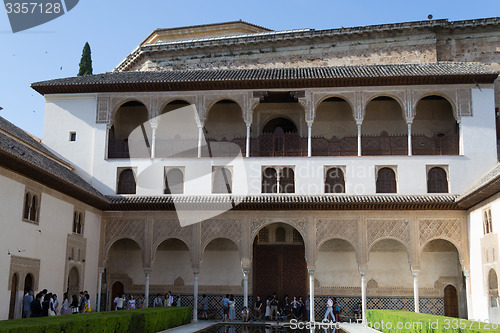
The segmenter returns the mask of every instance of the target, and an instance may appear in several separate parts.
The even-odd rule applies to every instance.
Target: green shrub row
[[[68,315],[50,317],[34,318],[0,321],[0,332],[17,333],[58,333],[62,332],[69,333],[131,332],[138,333],[142,332],[151,333],[190,323],[192,315],[192,309],[187,307],[163,307],[161,308],[154,308],[105,312]]]
[[[400,332],[409,333],[446,333],[450,332],[465,333],[493,333],[500,332],[500,325],[467,320],[463,319],[404,311],[384,310],[367,310],[367,321],[369,326],[379,331],[386,333],[396,333]]]

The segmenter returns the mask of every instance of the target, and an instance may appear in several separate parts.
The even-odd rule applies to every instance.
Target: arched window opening
[[[295,181],[294,172],[292,168],[282,168],[280,173],[279,182],[279,192],[282,193],[295,193]]]
[[[307,152],[307,139],[300,136],[297,127],[293,121],[284,117],[278,117],[270,120],[262,127],[262,133],[258,138],[258,144],[259,156],[304,156]]]
[[[450,317],[455,317],[457,318],[459,314],[458,311],[458,298],[457,291],[455,287],[451,285],[447,285],[444,290],[444,302],[445,316]]]
[[[337,97],[330,97],[321,102],[318,106],[312,127],[311,147],[313,156],[357,156],[357,127],[350,104],[344,99]]]
[[[396,178],[394,170],[390,168],[384,167],[379,170],[377,174],[376,187],[376,192],[379,193],[396,193]]]
[[[427,189],[428,193],[448,193],[448,184],[447,173],[443,168],[439,167],[432,167],[428,172]]]
[[[79,213],[78,216],[78,228],[77,233],[79,234],[83,234],[83,222],[84,224],[82,213]]]
[[[23,218],[27,220],[29,220],[30,214],[31,199],[31,195],[30,192],[27,192],[25,195],[24,209]]]
[[[408,128],[404,118],[401,106],[395,99],[387,96],[381,96],[373,99],[367,104],[364,118],[362,124],[362,153],[364,156],[371,155],[408,155],[408,139],[407,141]]]
[[[119,177],[118,183],[117,194],[135,194],[136,192],[136,182],[134,173],[132,169],[125,169],[120,172]]]
[[[167,194],[182,194],[184,191],[184,176],[183,172],[179,169],[175,168],[168,171],[165,178],[165,188],[164,193]]]
[[[344,174],[342,169],[337,167],[333,167],[333,168],[328,169],[326,173],[325,186],[325,193],[345,193],[345,185]]]
[[[37,209],[38,211],[38,199],[37,195],[33,195],[30,209],[29,220],[36,222],[38,217],[37,214],[38,214]]]
[[[491,210],[490,208],[483,210],[483,230],[485,235],[493,232],[492,227],[492,219]]]
[[[78,223],[79,223],[78,219],[79,217],[77,212],[76,211],[74,212],[73,227],[72,232],[75,233],[77,232],[78,228]]]
[[[458,155],[459,151],[459,147],[458,124],[453,113],[453,108],[449,101],[441,96],[431,95],[423,98],[419,100],[416,106],[416,111],[412,126],[412,153],[415,155]]]
[[[299,231],[294,228],[293,231],[293,242],[296,243],[302,243],[303,241],[303,240],[302,236],[301,236]]]
[[[265,227],[261,229],[258,234],[258,242],[269,242],[269,231],[267,227]]]
[[[286,240],[286,232],[285,228],[281,227],[278,227],[275,232],[275,241],[278,242],[285,242]]]
[[[10,297],[10,303],[9,310],[8,319],[14,319],[15,313],[16,303],[18,284],[18,274],[14,273],[12,276],[10,288],[11,292]]]
[[[490,298],[489,307],[497,307],[499,306],[498,301],[498,278],[495,270],[494,269],[490,269],[488,275],[488,293]]]
[[[282,117],[278,117],[272,119],[267,122],[263,128],[262,133],[272,134],[285,133],[298,133],[298,131],[296,125],[290,120],[286,118]]]
[[[143,126],[143,131],[149,134],[151,131],[148,124],[144,125],[148,120],[148,111],[143,103],[136,101],[129,101],[120,106],[116,112],[114,122],[108,133],[108,158],[130,158],[129,149],[129,136],[133,130],[139,126]],[[147,136],[141,140],[145,142],[135,143],[136,144],[150,146],[150,142],[148,141]],[[134,158],[141,157],[150,157],[145,155],[143,156],[133,156]],[[143,153],[146,154],[146,148]]]
[[[270,167],[263,169],[262,176],[262,193],[277,193],[278,188],[277,187],[277,182],[278,182],[276,169],[271,167]]]
[[[213,193],[232,193],[232,174],[230,170],[226,168],[217,168],[214,173],[213,184]]]

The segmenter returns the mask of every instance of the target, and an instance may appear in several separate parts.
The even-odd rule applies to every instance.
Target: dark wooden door
[[[25,278],[24,287],[24,292],[26,292],[33,289],[33,279],[31,274],[27,274]]]
[[[13,274],[11,282],[11,289],[10,302],[8,319],[14,319],[16,300],[17,288],[18,282],[18,278],[17,274]]]
[[[123,295],[124,291],[124,287],[122,283],[120,282],[116,282],[112,285],[111,302],[111,310],[115,310],[116,303],[115,305],[114,300],[114,299],[119,296]]]
[[[457,292],[455,287],[451,285],[447,285],[444,290],[444,308],[445,316],[458,318],[459,315],[458,310],[458,297]]]
[[[254,297],[260,295],[263,300],[275,293],[276,293],[280,301],[288,294],[291,298],[294,296],[302,296],[303,298],[307,296],[307,269],[305,259],[305,250],[304,245],[254,245],[253,268],[254,275],[253,292]]]

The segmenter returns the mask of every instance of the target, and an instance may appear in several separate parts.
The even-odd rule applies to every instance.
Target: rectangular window
[[[483,210],[483,228],[484,234],[488,234],[493,232],[492,227],[492,221],[491,210],[490,208]]]
[[[75,210],[73,216],[73,222],[72,231],[73,233],[83,235],[84,225],[84,215],[83,211],[79,210]]]
[[[293,167],[281,166],[265,166],[262,168],[261,179],[261,193],[295,193],[295,175]]]
[[[232,173],[228,167],[213,167],[213,177],[212,192],[218,194],[232,193]]]
[[[170,167],[165,169],[165,175],[164,194],[184,194],[184,167]]]
[[[135,168],[131,167],[127,167],[123,168],[117,168],[117,194],[136,194],[136,183]]]
[[[76,132],[70,132],[69,136],[69,140],[73,142],[76,141]]]
[[[23,220],[27,222],[34,223],[38,224],[39,220],[40,202],[41,196],[41,192],[26,188],[24,197],[23,214]]]

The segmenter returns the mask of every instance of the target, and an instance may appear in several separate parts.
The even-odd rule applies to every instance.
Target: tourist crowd
[[[56,294],[48,292],[46,288],[35,295],[32,289],[28,289],[23,298],[23,318],[27,318],[73,314],[91,312],[90,300],[90,296],[87,291],[80,291],[79,296],[73,294],[70,300],[67,293],[64,293],[62,302],[60,302]]]
[[[134,309],[142,308],[146,307],[145,300],[142,295],[135,298],[132,294],[127,298],[123,294],[114,298],[115,310]],[[152,307],[175,306],[181,306],[181,302],[180,293],[175,296],[170,291],[164,296],[157,294],[153,301]]]

